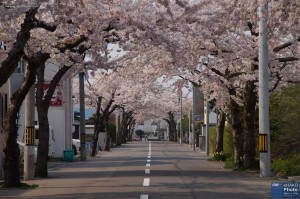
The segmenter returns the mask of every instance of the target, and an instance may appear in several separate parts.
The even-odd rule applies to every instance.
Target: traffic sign
[[[201,120],[201,116],[199,115],[195,115],[195,120],[196,122],[200,122]]]

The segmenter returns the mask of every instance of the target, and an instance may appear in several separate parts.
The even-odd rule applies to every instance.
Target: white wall
[[[54,144],[54,152],[53,157],[63,157],[63,152],[65,148],[65,112],[62,108],[56,107],[50,107],[48,113],[49,123],[52,127],[53,129],[55,141]]]

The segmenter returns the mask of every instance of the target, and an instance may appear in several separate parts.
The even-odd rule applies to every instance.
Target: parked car
[[[74,155],[75,155],[79,154],[80,150],[80,139],[72,139],[72,148],[74,151]]]
[[[24,160],[24,148],[25,144],[23,142],[17,141],[18,145],[19,145],[20,153],[20,164],[22,164],[23,166]],[[37,157],[37,146],[34,146],[34,163],[36,163]]]
[[[55,151],[54,146],[55,142],[54,133],[52,126],[49,126],[49,141],[48,146],[49,144],[48,156],[49,158],[52,157]],[[35,146],[38,146],[39,140],[39,126],[37,125],[35,125]]]
[[[140,137],[135,137],[134,136],[133,141],[141,141]]]

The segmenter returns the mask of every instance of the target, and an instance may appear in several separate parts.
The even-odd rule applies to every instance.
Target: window
[[[15,73],[25,73],[25,64],[26,64],[25,60],[21,59],[18,64],[18,66],[15,71]]]

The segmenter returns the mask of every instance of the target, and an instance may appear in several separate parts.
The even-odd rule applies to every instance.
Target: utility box
[[[66,161],[70,162],[74,161],[74,150],[72,149],[66,149],[65,151],[64,149],[64,153],[63,160]]]

